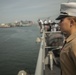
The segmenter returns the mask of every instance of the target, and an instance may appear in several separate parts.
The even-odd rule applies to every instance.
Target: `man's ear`
[[[73,26],[75,23],[74,19],[71,19],[70,22],[70,26]]]

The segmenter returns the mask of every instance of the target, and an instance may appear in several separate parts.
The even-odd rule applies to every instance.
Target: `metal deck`
[[[45,75],[60,75],[60,71],[61,73],[60,68],[58,68],[55,64],[52,71],[49,66],[50,65],[45,65]]]

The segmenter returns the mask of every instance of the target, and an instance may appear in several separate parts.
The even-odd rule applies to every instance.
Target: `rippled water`
[[[0,75],[17,75],[18,71],[22,70],[26,70],[32,73],[34,73],[36,65],[37,58],[39,49],[39,45],[40,44],[36,43],[36,38],[40,35],[39,30],[37,26],[32,26],[30,27],[23,27],[7,28],[0,28]]]

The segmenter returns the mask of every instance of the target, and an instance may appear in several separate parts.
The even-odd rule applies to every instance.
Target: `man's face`
[[[62,18],[59,23],[61,31],[66,33],[70,31],[70,20],[66,17],[64,18]]]

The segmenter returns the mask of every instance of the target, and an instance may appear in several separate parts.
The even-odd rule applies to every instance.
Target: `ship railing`
[[[51,31],[49,31],[49,32],[44,30],[44,25],[42,28],[43,33],[42,31],[41,43],[39,53],[37,61],[37,63],[35,71],[35,75],[45,75],[45,50],[46,48],[50,48],[51,47],[47,47],[46,44],[45,40],[46,34],[51,33]]]
[[[46,38],[45,40],[46,35],[50,33],[50,34],[53,33],[60,33],[60,31],[45,31],[44,29],[44,25],[42,28],[42,32],[41,43],[39,53],[37,62],[35,71],[35,75],[45,75],[45,49],[48,48],[52,48],[50,46],[46,46],[46,40],[45,42]],[[54,57],[52,51],[50,53],[50,62],[51,60],[50,65],[51,70],[53,70],[53,62],[52,62],[54,58],[52,57]]]
[[[45,44],[46,46],[45,39],[45,35],[44,26],[43,29],[41,40],[41,43],[39,53],[37,63],[35,73],[35,75],[44,75],[45,67],[44,61],[45,53]]]

